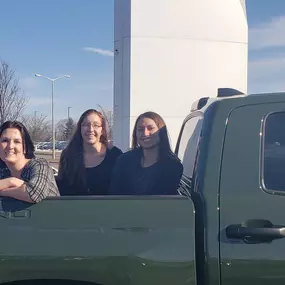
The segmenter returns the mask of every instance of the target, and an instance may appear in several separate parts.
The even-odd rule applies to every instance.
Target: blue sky
[[[273,0],[269,1],[261,0],[247,0],[247,11],[249,31],[249,66],[248,89],[249,93],[270,92],[285,91],[285,83],[284,79],[285,71],[285,39],[284,35],[285,27],[285,0]]]
[[[7,61],[17,72],[21,87],[31,99],[25,111],[26,114],[32,114],[36,111],[50,117],[51,83],[43,78],[34,77],[34,73],[40,73],[50,77],[55,77],[70,73],[72,79],[61,79],[55,82],[55,106],[56,120],[67,118],[67,107],[71,106],[71,116],[77,119],[79,115],[89,107],[96,107],[97,103],[111,110],[113,101],[113,58],[112,54],[113,46],[113,5],[115,0],[51,0],[47,1],[31,0],[1,0],[0,31],[1,35],[0,50],[0,59]],[[285,91],[285,39],[284,35],[285,27],[285,0],[247,0],[247,9],[249,29],[249,93],[258,92]]]
[[[25,92],[31,99],[25,112],[32,115],[36,110],[45,115],[50,116],[51,88],[51,82],[43,78],[35,77],[35,72],[51,77],[55,77],[70,73],[72,79],[61,79],[55,82],[55,107],[56,119],[67,117],[67,107],[71,106],[70,114],[76,117],[85,110],[92,106],[94,108],[98,103],[108,108],[112,108],[113,64],[113,59],[111,51],[113,50],[113,0],[51,0],[47,1],[29,0],[1,0],[0,32],[2,36],[0,46],[0,59],[7,61],[17,72],[21,86]],[[105,50],[102,55],[94,52],[90,47]]]

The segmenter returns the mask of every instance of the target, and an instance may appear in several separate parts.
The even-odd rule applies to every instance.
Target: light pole
[[[37,113],[40,111],[34,111],[34,118],[32,122],[33,129],[31,134],[32,136],[32,140],[35,142],[37,138],[37,126],[38,128],[37,124],[38,126],[37,121]]]
[[[70,75],[64,75],[59,77],[53,78],[48,77],[40,74],[35,74],[35,76],[40,77],[42,77],[51,81],[52,83],[52,106],[51,110],[52,114],[52,145],[53,143],[52,152],[52,156],[54,160],[55,158],[55,134],[54,117],[54,82],[59,79],[64,78],[70,78]]]
[[[70,118],[70,109],[73,108],[69,106],[68,109],[68,121]]]

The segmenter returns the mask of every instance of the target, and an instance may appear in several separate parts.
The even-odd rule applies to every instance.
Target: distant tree
[[[0,124],[1,124],[8,120],[17,120],[21,117],[26,106],[29,100],[29,98],[25,96],[20,88],[19,84],[19,80],[15,76],[15,70],[11,69],[8,63],[1,61],[0,64]]]
[[[24,125],[25,125],[29,132],[33,141],[35,142],[50,141],[51,137],[50,125],[46,118],[48,118],[47,117],[41,114],[40,116],[24,115],[23,115],[21,119],[20,119]]]
[[[76,128],[76,125],[72,118],[68,118],[70,119],[66,119],[60,120],[57,124],[57,140],[62,140],[66,141],[70,139],[72,136]]]
[[[107,126],[108,139],[111,140],[113,139],[113,114],[112,110],[109,110],[104,108],[100,105],[98,103],[98,108],[101,113],[102,113],[106,120]]]
[[[59,121],[58,122],[56,126],[56,140],[61,141],[65,140],[64,139],[64,131],[67,120],[68,119],[63,119]]]
[[[43,135],[43,140],[41,141],[47,142],[51,142],[52,140],[52,126],[51,122],[48,122],[47,126],[45,130],[44,137]]]
[[[64,134],[64,140],[67,141],[71,138],[74,133],[75,129],[76,129],[76,125],[72,118],[68,118],[66,123],[65,126],[63,134]]]

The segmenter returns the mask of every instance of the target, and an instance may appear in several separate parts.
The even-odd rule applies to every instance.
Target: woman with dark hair
[[[36,158],[34,154],[34,146],[28,131],[22,123],[15,121],[6,121],[0,128],[0,157],[1,161],[0,166],[0,196],[6,196],[32,203],[37,203],[49,196],[59,196],[59,192],[55,180],[53,171],[46,160],[42,158]]]
[[[123,152],[115,146],[111,147],[108,141],[106,120],[100,112],[94,109],[89,109],[82,114],[78,122],[76,130],[68,145],[61,155],[57,180],[61,195],[107,195],[109,190],[111,175],[112,171],[117,159]]]
[[[132,150],[122,155],[118,160],[113,173],[110,193],[121,195],[168,195],[177,194],[177,189],[179,185],[183,170],[183,166],[175,154],[171,150],[166,125],[163,119],[157,113],[151,112],[147,112],[140,115],[136,120],[133,132]]]

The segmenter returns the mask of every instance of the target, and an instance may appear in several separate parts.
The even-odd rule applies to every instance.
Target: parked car
[[[57,176],[58,174],[58,169],[54,167],[52,167],[54,175]]]

